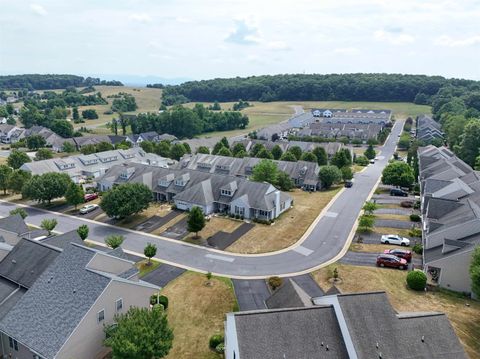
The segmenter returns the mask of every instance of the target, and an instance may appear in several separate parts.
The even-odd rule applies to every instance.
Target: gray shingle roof
[[[96,252],[87,248],[74,245],[70,245],[37,280],[0,323],[0,330],[27,346],[45,358],[53,358],[101,293],[109,283],[111,279],[86,269],[86,265],[92,258]]]
[[[283,309],[234,313],[234,317],[239,346],[239,357],[249,359],[316,358],[324,358],[347,359],[348,356],[335,313],[333,306],[316,306],[307,308]],[[325,350],[328,344],[329,351]]]
[[[4,218],[0,218],[0,230],[4,230],[6,231],[15,233],[19,235],[23,234],[29,231],[28,227],[25,223],[22,217],[18,214]]]
[[[8,279],[26,288],[30,288],[41,274],[50,266],[60,253],[60,249],[45,245],[35,240],[21,239],[0,263],[0,276]]]
[[[267,308],[272,309],[290,308],[307,307],[312,306],[312,302],[310,296],[300,287],[291,279],[287,279],[285,283],[272,294],[266,301]]]
[[[70,243],[74,243],[82,245],[83,241],[82,240],[78,234],[77,230],[73,230],[59,235],[48,237],[45,238],[41,240],[41,242],[58,248],[63,249],[67,248],[70,244]]]
[[[354,345],[359,358],[378,358],[378,353],[382,352],[382,358],[415,358],[429,359],[433,358],[446,359],[454,359],[467,358],[465,353],[445,314],[435,313],[427,315],[411,314],[407,316],[397,316],[390,304],[387,295],[383,292],[379,293],[367,293],[343,295],[337,296]],[[375,348],[378,342],[379,348]],[[420,341],[423,336],[424,342]]]

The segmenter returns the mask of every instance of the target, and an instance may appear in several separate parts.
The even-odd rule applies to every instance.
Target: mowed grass
[[[315,219],[341,189],[341,187],[337,187],[326,191],[308,192],[297,189],[289,193],[293,200],[293,207],[284,213],[277,219],[273,225],[256,224],[251,230],[226,249],[226,251],[238,253],[262,253],[274,251],[286,248],[297,242],[302,236]]]
[[[101,93],[103,98],[109,103],[107,105],[85,106],[79,106],[80,117],[82,111],[86,109],[95,109],[100,117],[95,120],[86,120],[85,123],[75,124],[76,128],[87,125],[102,125],[119,116],[115,113],[110,115],[104,114],[104,112],[110,110],[114,98],[108,98],[108,96],[118,94],[122,92],[130,94],[134,96],[138,107],[136,111],[125,113],[128,114],[133,114],[147,112],[158,112],[160,106],[162,90],[161,89],[140,87],[116,86],[94,86],[96,91]],[[99,133],[107,133],[108,129],[99,129]]]
[[[223,334],[225,314],[237,310],[237,304],[230,279],[213,277],[210,281],[210,285],[206,285],[207,280],[205,275],[192,272],[186,272],[163,288],[161,293],[169,298],[169,306],[167,311],[168,321],[174,332],[173,347],[166,358],[171,359],[183,358],[188,359],[218,359],[222,357],[210,350],[208,346],[209,338],[215,334]]]
[[[333,268],[337,267],[341,283],[336,285],[342,293],[349,293],[375,291],[385,291],[396,312],[416,312],[429,311],[442,312],[446,314],[470,358],[480,358],[480,352],[480,307],[480,303],[472,300],[461,298],[446,292],[416,292],[408,289],[405,283],[407,272],[398,270],[354,266],[339,264],[334,264],[326,268],[321,269],[313,273],[313,277],[324,290],[328,290],[331,285],[329,281]]]

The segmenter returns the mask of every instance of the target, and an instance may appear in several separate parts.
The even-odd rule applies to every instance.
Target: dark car
[[[353,180],[346,180],[344,184],[345,187],[348,188],[349,188],[353,186]]]
[[[397,257],[405,259],[408,263],[410,263],[412,259],[412,253],[410,250],[396,249],[388,249],[384,251],[384,254],[389,254],[397,256]]]
[[[380,267],[388,267],[397,268],[403,270],[408,268],[408,264],[406,260],[390,254],[382,254],[378,256],[376,261],[376,265]]]
[[[396,196],[407,197],[409,193],[401,189],[396,188],[392,188],[390,191],[390,196]]]
[[[85,194],[84,197],[84,201],[86,202],[91,201],[98,198],[98,194],[96,193],[88,193],[90,194]]]

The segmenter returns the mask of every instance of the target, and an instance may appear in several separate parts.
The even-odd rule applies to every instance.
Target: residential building
[[[11,140],[12,136],[19,128],[13,125],[5,124],[1,123],[3,124],[0,124],[0,140],[1,142],[6,144],[11,143]]]
[[[298,131],[296,135],[300,137],[309,137],[311,136],[322,137],[330,139],[334,139],[347,138],[351,140],[356,139],[366,142],[370,139],[377,139],[377,136],[384,127],[382,124],[364,123],[352,123],[313,122],[309,126]]]
[[[262,310],[228,313],[225,325],[225,359],[327,358],[346,359],[396,358],[419,358],[467,359],[466,354],[446,316],[438,312],[396,313],[389,302],[385,292],[330,295],[311,299],[315,305],[291,308]]]
[[[232,176],[227,173],[220,174],[191,170],[187,168],[163,168],[134,163],[127,164],[113,167],[97,181],[100,190],[105,191],[116,185],[126,183],[142,183],[151,189],[155,200],[165,202],[173,202],[179,210],[188,210],[195,206],[200,207],[205,214],[222,213],[237,215],[246,219],[252,219],[273,220],[292,206],[292,200],[289,195],[278,190],[270,184],[250,181],[246,179]]]
[[[30,233],[30,230],[20,215],[17,214],[9,217],[0,218],[0,243],[5,243],[11,246],[16,245],[20,239],[26,236]]]
[[[73,137],[72,139],[74,143],[78,150],[87,145],[96,145],[103,142],[106,142],[114,146],[126,140],[126,136],[112,135],[85,135],[87,136]]]
[[[81,155],[30,162],[21,166],[21,169],[30,172],[34,175],[39,175],[50,172],[67,173],[75,183],[80,183],[88,178],[96,178],[103,175],[113,166],[129,162],[142,163],[148,164],[152,166],[168,167],[170,165],[175,163],[175,161],[157,155],[152,153],[147,153],[140,148],[133,148],[126,150],[115,150],[100,152],[88,155]]]
[[[0,320],[0,337],[2,354],[6,357],[14,357],[20,359],[40,358],[45,359],[82,359],[103,358],[107,350],[103,347],[104,333],[104,325],[113,324],[115,314],[124,313],[131,307],[149,307],[149,297],[160,289],[137,279],[137,272],[134,263],[113,254],[103,252],[77,244],[72,243],[56,254],[56,258],[50,263]],[[5,266],[16,268],[10,260]],[[40,257],[33,263],[43,264]],[[38,246],[51,247],[42,243],[37,243]],[[33,241],[28,241],[29,245],[33,245]],[[0,265],[1,272],[4,260]]]
[[[249,157],[242,158],[238,158],[204,154],[197,154],[195,155],[186,155],[177,163],[176,168],[186,168],[190,170],[194,170],[214,174],[228,175],[246,178],[251,176],[253,172],[253,167],[259,163],[262,159]],[[296,186],[305,190],[311,191],[315,191],[321,188],[321,184],[318,177],[319,167],[317,163],[302,161],[293,162],[272,160],[277,164],[278,169],[288,174]]]
[[[130,143],[134,146],[138,146],[144,141],[156,142],[167,141],[171,142],[177,140],[177,137],[174,136],[169,134],[158,134],[158,133],[154,131],[149,131],[151,132],[147,132],[138,134],[133,134],[127,135],[125,140]]]
[[[438,139],[443,141],[444,137],[444,133],[441,129],[441,125],[436,121],[429,116],[425,115],[422,115],[417,117],[416,135],[418,140],[422,141],[426,145],[430,144],[434,139]]]
[[[430,283],[453,290],[467,293],[471,293],[471,282],[469,271],[473,251],[480,243],[480,208],[478,204],[480,200],[480,175],[464,162],[455,156],[448,148],[431,146],[419,148],[418,154],[419,158],[421,199],[421,209],[423,221],[423,228],[424,268],[428,276]]]
[[[233,141],[230,145],[230,148],[234,148],[235,145],[239,143],[243,145],[248,153],[256,144],[260,144],[264,146],[267,150],[271,151],[277,145],[281,148],[282,152],[287,152],[291,147],[298,146],[304,152],[312,152],[315,148],[320,147],[324,148],[328,156],[331,157],[337,152],[341,149],[345,147],[343,143],[339,142],[327,142],[321,143],[301,141],[290,141],[286,140],[272,141],[245,138]]]

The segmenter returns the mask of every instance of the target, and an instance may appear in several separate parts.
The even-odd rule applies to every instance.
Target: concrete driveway
[[[262,279],[258,280],[245,280],[233,279],[234,290],[240,310],[242,311],[251,310],[266,309],[266,305],[265,303],[266,299],[270,297],[271,294],[267,286],[266,281]]]

